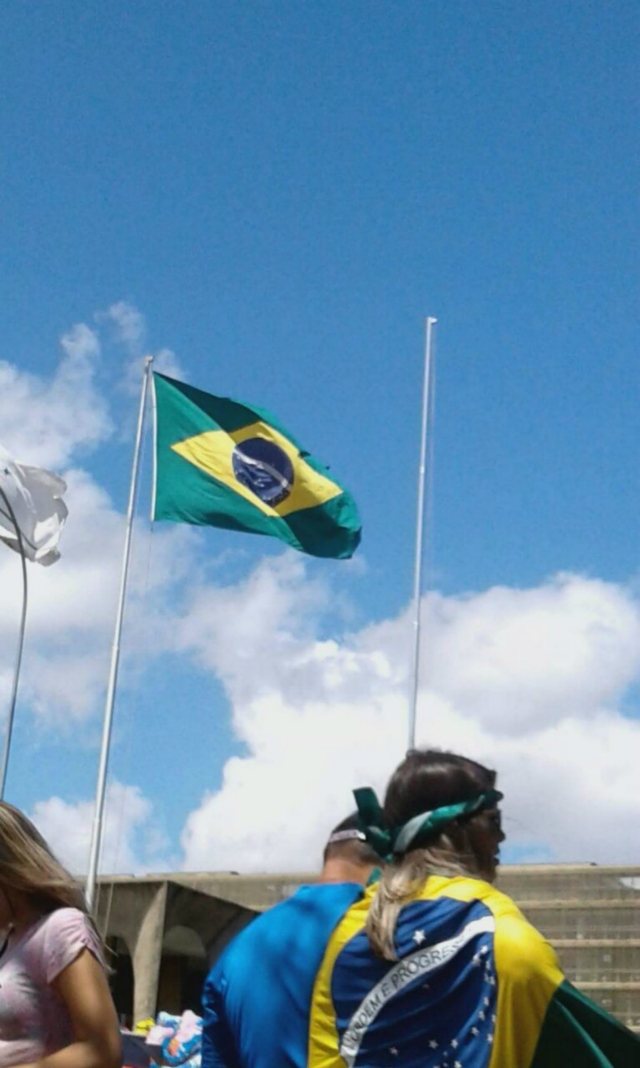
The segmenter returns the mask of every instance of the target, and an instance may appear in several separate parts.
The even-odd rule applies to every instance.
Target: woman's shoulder
[[[92,924],[87,915],[80,909],[73,907],[60,907],[46,914],[38,924],[39,929],[48,935],[54,932],[59,933],[67,932],[74,933],[93,932]]]
[[[434,900],[440,898],[447,898],[468,903],[475,901],[482,902],[493,914],[496,918],[506,916],[517,917],[523,919],[522,914],[512,898],[498,889],[495,885],[473,876],[448,876],[430,875],[416,896],[422,900]]]
[[[31,930],[29,940],[31,946],[47,956],[57,957],[67,946],[86,947],[101,960],[102,955],[94,926],[88,916],[80,909],[72,907],[60,907],[46,914]]]
[[[80,909],[71,907],[63,907],[54,910],[46,915],[39,923],[33,938],[33,942],[43,960],[47,982],[51,982],[54,977],[76,958],[83,948],[87,948],[100,963],[104,961],[98,937],[89,917]]]
[[[554,950],[540,932],[528,921],[512,898],[492,884],[476,878],[466,877],[456,877],[450,878],[430,877],[419,897],[428,900],[446,898],[468,903],[478,902],[493,916],[494,930],[494,949],[499,970],[503,976],[508,972],[512,977],[526,979],[535,974],[542,974],[551,978],[556,985],[562,977]]]

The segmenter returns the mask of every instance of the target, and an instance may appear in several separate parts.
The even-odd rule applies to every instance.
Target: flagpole
[[[432,378],[432,358],[434,327],[438,319],[429,316],[426,321],[426,330],[422,409],[421,438],[418,490],[415,551],[413,611],[414,641],[412,671],[412,690],[409,714],[408,746],[410,750],[415,747],[420,654],[421,602],[425,494],[430,401]]]
[[[120,646],[129,563],[132,532],[138,484],[139,465],[147,394],[153,357],[147,356],[145,360],[136,435],[128,505],[119,597],[112,648],[110,671],[105,706],[102,740],[97,781],[90,854],[85,893],[87,906],[90,911],[94,902],[103,822],[107,774],[113,715],[119,664]]]
[[[6,505],[10,518],[14,525],[21,559],[23,583],[23,600],[18,645],[14,670],[12,692],[9,705],[9,713],[7,721],[0,773],[0,800],[4,800],[4,795],[10,750],[17,697],[25,635],[28,591],[26,560],[22,535],[14,510],[4,490],[0,487],[0,496]]]

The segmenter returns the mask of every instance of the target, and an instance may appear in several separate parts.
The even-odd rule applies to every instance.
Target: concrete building
[[[244,876],[234,874],[182,873],[139,877],[102,877],[96,906],[99,926],[112,952],[112,986],[118,1010],[125,1022],[154,1016],[158,1008],[177,1013],[188,1007],[198,1011],[201,988],[207,969],[230,939],[258,913],[291,895],[301,884],[314,878],[303,874]],[[640,1033],[640,867],[604,867],[593,865],[527,865],[503,867],[498,885],[515,899],[529,919],[555,946],[568,979],[628,1026]]]

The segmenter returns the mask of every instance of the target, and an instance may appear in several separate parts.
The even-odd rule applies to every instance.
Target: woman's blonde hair
[[[392,961],[397,959],[394,942],[395,929],[400,910],[419,890],[430,875],[457,876],[482,874],[464,821],[453,821],[425,847],[414,848],[405,855],[393,858],[384,868],[368,913],[366,928],[371,947],[378,956]],[[479,793],[494,788],[496,776],[494,772],[473,761],[455,754],[434,750],[412,750],[394,772],[388,784],[383,809],[385,827],[397,830],[414,817],[440,807],[470,800]]]
[[[23,895],[35,909],[43,915],[63,907],[72,907],[84,912],[93,926],[93,922],[89,917],[81,888],[72,876],[55,857],[41,834],[27,817],[18,809],[6,802],[0,800],[0,887]]]

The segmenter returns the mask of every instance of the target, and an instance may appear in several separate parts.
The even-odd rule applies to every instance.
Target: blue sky
[[[515,736],[524,754],[558,749],[545,730],[580,721],[582,736],[597,737],[596,721],[619,755],[606,782],[627,782],[623,752],[636,737],[638,511],[637,446],[638,376],[637,5],[461,3],[150,3],[34,2],[3,5],[0,112],[5,150],[0,164],[3,315],[0,359],[25,378],[0,404],[0,441],[22,458],[87,475],[62,543],[60,597],[80,572],[80,534],[104,514],[114,525],[101,581],[109,591],[117,581],[117,513],[125,510],[136,400],[131,381],[142,353],[170,350],[171,366],[199,387],[268,407],[353,490],[363,514],[364,536],[359,564],[300,562],[265,540],[157,528],[150,557],[142,533],[136,543],[137,568],[157,573],[156,543],[165,544],[166,583],[132,615],[128,637],[141,639],[145,612],[167,623],[126,666],[117,711],[112,774],[138,797],[139,821],[131,823],[130,864],[309,865],[322,834],[321,824],[292,838],[291,851],[258,855],[234,791],[219,793],[222,770],[234,753],[244,760],[243,798],[274,782],[276,760],[252,731],[263,691],[245,694],[234,648],[220,660],[196,638],[196,598],[224,586],[231,611],[252,611],[246,585],[265,581],[281,606],[283,584],[300,634],[265,598],[264,631],[276,619],[274,646],[255,633],[237,635],[257,673],[269,678],[270,717],[299,746],[290,759],[304,765],[314,733],[296,689],[300,722],[284,717],[296,657],[313,657],[332,639],[342,657],[363,656],[374,631],[398,685],[376,729],[401,755],[404,669],[410,632],[404,614],[411,595],[424,317],[437,315],[437,393],[428,575],[441,600],[425,645],[423,737],[503,759],[516,782]],[[110,640],[106,610],[92,632],[95,663],[72,716],[29,681],[43,663],[73,666],[79,623],[69,608],[68,629],[48,635],[46,613],[34,629],[10,772],[9,796],[31,811],[64,849],[50,798],[64,802],[62,823],[77,817],[78,860],[95,776],[103,668]],[[456,683],[469,649],[454,643],[440,682],[432,652],[458,609],[508,612],[491,591],[504,586],[514,594],[508,610],[523,672],[513,683],[512,725],[482,719],[515,656],[507,653],[500,671]],[[541,643],[566,610],[588,646],[557,669],[570,688],[550,715],[547,659],[529,655],[530,632],[513,621],[536,594],[545,602]],[[60,370],[59,339],[80,322],[94,334],[99,353],[83,349],[85,394],[75,405],[50,388]],[[76,437],[61,450],[56,424],[33,456],[18,413],[34,394],[75,413]],[[547,841],[545,819],[515,797],[513,820],[532,821],[535,843],[514,843],[517,854],[588,860],[603,844],[589,839]],[[590,698],[595,640],[607,627],[611,685]],[[232,809],[239,823],[229,844],[203,831]],[[519,727],[521,686],[536,696],[537,728]],[[349,792],[310,806],[324,818],[340,818]],[[195,812],[204,846],[185,845],[184,828]],[[633,803],[621,789],[610,820],[628,817]],[[6,644],[16,632],[9,598],[1,609]],[[371,755],[371,775],[380,784],[393,764]],[[343,774],[367,773],[367,744]],[[318,713],[317,731],[339,729],[340,720]],[[328,684],[311,675],[303,700]],[[266,670],[285,642],[277,679]],[[139,316],[123,336],[123,307]],[[100,404],[107,413],[101,430],[90,423]],[[84,611],[96,615],[90,586]]]

